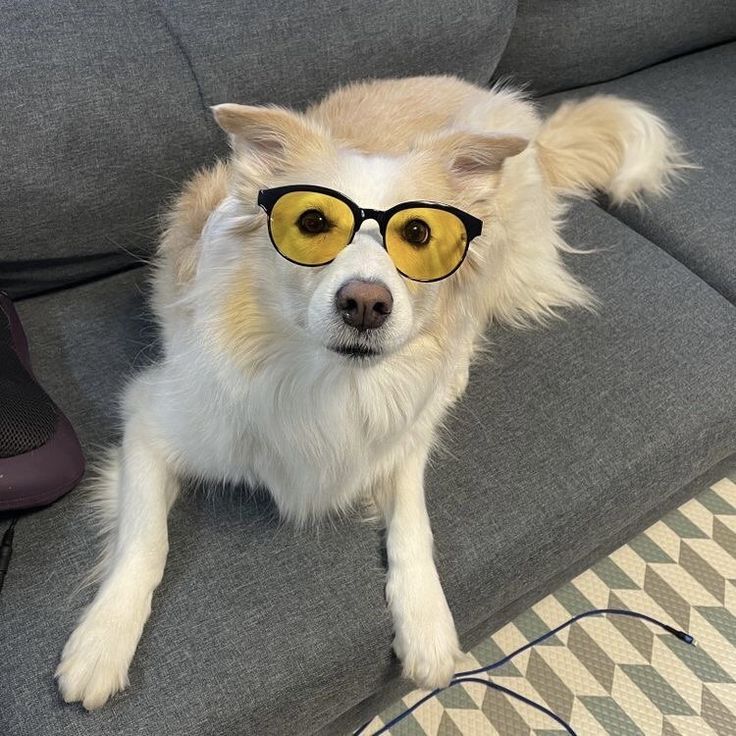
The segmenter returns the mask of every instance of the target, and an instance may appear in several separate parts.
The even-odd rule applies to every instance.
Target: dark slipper
[[[9,297],[0,291],[0,511],[28,508],[50,504],[75,487],[83,475],[85,463],[79,443],[70,423],[35,379],[31,367],[27,341],[19,318]]]

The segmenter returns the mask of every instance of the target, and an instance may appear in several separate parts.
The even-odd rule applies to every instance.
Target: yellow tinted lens
[[[431,281],[443,278],[455,270],[462,261],[466,250],[467,234],[463,222],[451,212],[427,207],[418,207],[398,211],[388,222],[385,236],[387,250],[398,270],[411,279],[422,281]]]
[[[303,265],[321,265],[333,260],[351,239],[354,225],[354,218],[351,210],[344,202],[329,195],[307,191],[295,191],[282,195],[273,207],[270,218],[270,228],[272,240],[281,254],[290,260]]]

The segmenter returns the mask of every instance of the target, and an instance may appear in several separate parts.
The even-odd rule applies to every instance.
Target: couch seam
[[[496,77],[496,71],[506,52],[513,33],[516,26],[519,15],[518,0],[514,0],[513,5],[513,9],[510,15],[510,21],[504,42],[493,69],[490,74],[485,83],[487,87],[493,88],[497,86],[504,87],[507,83],[511,83],[512,79],[506,75],[500,79]]]
[[[724,299],[727,303],[736,308],[736,303],[731,300],[723,291],[708,280],[704,275],[694,268],[692,264],[685,262],[684,258],[679,258],[669,251],[664,245],[647,233],[639,226],[641,221],[635,222],[630,222],[618,213],[620,208],[613,208],[599,202],[595,202],[597,207],[623,225],[658,248],[673,260],[688,270],[694,276],[710,289]]]
[[[202,110],[209,122],[209,106],[207,102],[200,82],[198,77],[191,57],[180,37],[173,28],[168,18],[162,9],[157,4],[152,7],[159,17],[163,24],[165,30],[173,40],[176,47],[184,59],[188,69],[196,87]]]
[[[674,263],[679,265],[701,283],[708,291],[712,292],[725,302],[731,309],[736,309],[736,303],[732,302],[728,297],[696,271],[671,253],[661,244],[620,217],[599,200],[595,198],[591,200],[586,200],[586,204],[591,204],[603,213],[657,249],[661,254]],[[566,217],[563,221],[563,228],[570,218]]]
[[[736,36],[728,39],[712,44],[685,51],[650,63],[615,76],[595,81],[564,88],[550,90],[541,94],[533,95],[538,99],[542,99],[565,93],[580,91],[595,86],[617,81],[661,65],[667,64],[677,60],[732,44],[736,43]]]
[[[100,274],[93,274],[70,283],[65,283],[47,288],[12,299],[13,303],[17,305],[23,302],[54,295],[74,289],[78,288],[82,288],[89,285],[109,278],[113,278],[131,271],[135,271],[149,267],[147,263],[137,261],[133,261],[111,271]]]

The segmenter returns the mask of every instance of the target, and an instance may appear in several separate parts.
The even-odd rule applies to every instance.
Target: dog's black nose
[[[337,309],[345,323],[361,331],[373,329],[380,327],[391,313],[393,305],[392,295],[388,288],[382,283],[359,280],[352,280],[345,283],[337,292],[335,301]]]

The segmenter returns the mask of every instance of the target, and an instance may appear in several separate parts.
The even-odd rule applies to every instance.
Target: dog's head
[[[493,311],[513,317],[517,307],[531,314],[549,308],[542,295],[551,288],[534,269],[547,262],[565,278],[553,244],[535,265],[522,251],[530,246],[522,244],[519,253],[506,253],[514,218],[540,218],[539,201],[514,214],[514,202],[530,192],[539,179],[519,169],[516,182],[503,195],[502,170],[507,159],[519,160],[529,141],[513,134],[488,135],[456,130],[417,137],[404,153],[390,156],[365,153],[332,138],[328,130],[307,117],[287,110],[226,104],[213,109],[218,123],[229,135],[234,154],[229,194],[210,218],[205,229],[198,277],[207,281],[206,291],[217,296],[219,330],[246,361],[259,362],[282,345],[303,345],[306,354],[319,351],[363,367],[406,346],[421,333],[442,333],[462,323],[487,319]],[[382,212],[404,202],[427,201],[445,204],[482,220],[484,233],[471,242],[465,259],[453,273],[428,283],[406,278],[388,252],[377,222],[370,218],[359,224],[349,244],[315,267],[300,265],[275,248],[266,213],[257,204],[260,191],[293,185],[305,185],[332,189],[362,208]],[[332,216],[310,205],[305,212],[291,212],[294,222],[309,229],[321,227],[317,215]],[[530,283],[530,274],[540,281],[539,289]],[[531,223],[526,230],[539,240]],[[555,272],[546,275],[554,282]]]

